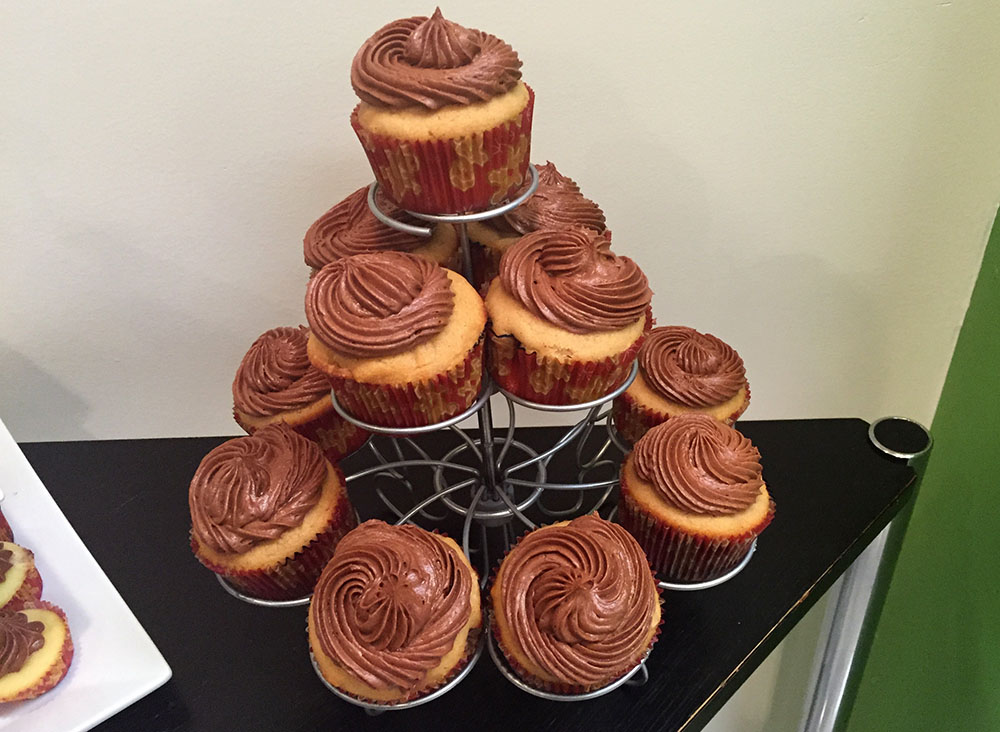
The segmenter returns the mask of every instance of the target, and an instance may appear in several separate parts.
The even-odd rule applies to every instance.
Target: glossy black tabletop
[[[878,454],[867,441],[867,423],[854,419],[741,422],[738,426],[762,452],[766,483],[777,505],[776,519],[760,538],[755,555],[742,573],[719,587],[697,592],[664,592],[662,633],[647,663],[650,679],[644,687],[622,688],[591,702],[560,703],[531,697],[505,681],[485,653],[469,676],[444,697],[413,709],[372,716],[332,695],[315,676],[307,654],[304,607],[275,609],[250,606],[228,596],[189,552],[187,487],[199,460],[224,437],[22,444],[24,452],[67,517],[172,667],[174,676],[167,684],[99,726],[103,732],[261,730],[373,729],[644,730],[700,729],[908,500],[913,490],[913,471]],[[370,481],[355,481],[349,491],[362,517],[389,517],[375,498]],[[519,439],[543,449],[562,433],[552,428],[519,429]],[[551,465],[549,480],[574,481],[568,455],[561,454]],[[372,461],[367,452],[344,462],[346,473]]]

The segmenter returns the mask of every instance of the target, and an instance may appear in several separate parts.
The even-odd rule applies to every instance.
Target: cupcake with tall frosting
[[[443,266],[458,270],[460,262],[458,239],[454,226],[445,223],[429,224],[408,214],[386,199],[380,188],[376,200],[382,212],[403,223],[431,228],[431,236],[425,237],[400,231],[385,224],[374,215],[368,205],[368,187],[362,187],[330,209],[311,225],[304,238],[304,258],[314,274],[325,265],[342,258],[356,254],[379,251],[401,251],[417,255]]]
[[[281,422],[288,424],[305,437],[317,443],[328,460],[335,462],[359,448],[370,434],[345,420],[336,413],[331,400],[329,382],[324,374],[310,364],[307,354],[308,329],[303,326],[271,328],[256,339],[241,361],[232,385],[235,420],[249,435],[270,424]]]
[[[0,608],[0,703],[17,702],[35,698],[50,690],[64,678],[73,659],[74,647],[65,614],[59,607],[47,602],[39,601],[18,610]]]
[[[625,459],[620,478],[619,522],[638,540],[658,574],[671,581],[698,582],[716,578],[735,568],[748,553],[754,541],[773,519],[775,508],[763,479],[759,452],[749,440],[732,427],[703,414],[689,414],[672,418],[646,432]]]
[[[357,523],[346,492],[342,475],[323,455],[318,446],[281,421],[258,429],[253,435],[228,440],[207,454],[196,471],[189,488],[189,505],[192,523],[191,547],[198,560],[238,590],[255,597],[272,600],[294,599],[308,594],[341,537]]]
[[[318,581],[308,611],[308,636],[310,651],[323,678],[335,688],[362,700],[394,704],[424,696],[453,677],[468,661],[476,647],[482,623],[479,583],[476,573],[454,540],[412,525],[394,526],[370,519],[344,537]]]
[[[635,380],[614,403],[614,422],[620,433],[631,442],[638,440],[649,428],[681,414],[702,413],[732,426],[749,405],[750,391],[743,361],[733,348],[714,335],[701,333],[692,328],[679,326],[656,327],[649,333],[638,353],[639,369]]]
[[[527,683],[542,690],[568,694],[584,693],[607,685],[633,670],[651,649],[657,635],[661,616],[658,590],[646,557],[634,538],[621,527],[592,514],[540,528],[525,535],[503,559],[491,588],[492,630],[507,661]]]
[[[646,331],[651,325],[650,304],[651,294],[646,277],[633,260],[613,254],[608,238],[589,229],[575,227],[558,229],[544,229],[526,234],[501,257],[499,276],[493,280],[485,299],[490,319],[488,364],[491,376],[504,389],[527,400],[548,404],[570,404],[590,401],[611,391],[625,381]]]
[[[365,150],[377,180],[387,196],[404,209],[427,213],[460,213],[487,209],[508,200],[526,181],[534,94],[521,80],[521,60],[507,43],[488,33],[464,27],[444,18],[438,8],[432,15],[395,20],[381,28],[361,46],[352,63],[351,83],[360,101],[350,120]]]
[[[559,172],[552,162],[537,166],[539,182],[536,192],[517,208],[500,216],[480,222],[469,222],[468,227],[470,241],[479,247],[473,253],[479,260],[474,268],[477,283],[487,283],[497,275],[500,259],[505,251],[524,235],[544,228],[564,228],[570,226],[578,226],[603,235],[607,230],[604,213],[596,203],[583,195],[575,181]]]
[[[462,276],[414,255],[394,251],[349,256],[325,266],[308,283],[305,307],[311,330],[307,348],[311,363],[328,376],[337,399],[349,413],[363,421],[389,427],[405,427],[432,424],[461,413],[477,399],[482,383],[482,338],[486,317],[482,299]]]

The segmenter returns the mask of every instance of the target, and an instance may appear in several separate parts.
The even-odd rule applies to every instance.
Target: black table
[[[571,703],[544,701],[517,690],[500,675],[486,653],[466,680],[443,697],[417,708],[373,717],[330,694],[316,677],[307,656],[304,607],[275,609],[252,607],[229,596],[193,557],[188,546],[187,486],[199,460],[225,437],[24,444],[22,448],[49,491],[173,668],[173,680],[97,728],[104,731],[181,730],[265,730],[466,728],[648,730],[700,729],[911,497],[914,471],[880,455],[867,443],[867,423],[854,419],[742,422],[738,426],[762,451],[765,479],[777,505],[777,518],[762,536],[747,569],[726,584],[699,592],[665,592],[662,633],[647,663],[650,679],[644,687],[622,688],[594,701]],[[546,447],[562,432],[555,428],[519,429],[519,440]],[[375,515],[370,486],[352,484],[351,496],[363,517]],[[549,480],[574,480],[572,467],[557,460],[552,463]]]

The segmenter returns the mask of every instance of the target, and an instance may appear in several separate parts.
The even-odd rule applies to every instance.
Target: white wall
[[[537,90],[533,160],[552,159],[604,207],[618,250],[639,260],[653,284],[657,319],[712,331],[737,347],[747,363],[753,391],[750,419],[898,413],[931,420],[1000,194],[999,4],[985,0],[808,3],[799,0],[619,3],[477,2],[444,6],[447,17],[494,32],[520,51],[526,80]],[[346,118],[355,102],[348,80],[349,63],[361,40],[389,19],[431,11],[433,3],[149,2],[4,3],[0,12],[0,170],[0,415],[19,441],[234,433],[228,385],[249,342],[268,327],[301,322],[306,269],[301,255],[301,236],[320,212],[371,178]],[[742,726],[766,725],[766,708]]]

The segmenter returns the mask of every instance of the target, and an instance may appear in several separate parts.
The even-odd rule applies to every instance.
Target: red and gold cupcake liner
[[[493,621],[494,611],[492,604],[492,592],[500,566],[513,549],[529,534],[536,529],[529,529],[524,532],[510,547],[498,563],[494,565],[487,588],[486,597],[489,603],[489,630],[508,665],[521,680],[534,688],[555,694],[570,695],[584,694],[610,685],[631,671],[647,658],[660,635],[663,623],[662,602],[662,590],[654,580],[655,588],[661,604],[661,612],[659,621],[648,646],[637,661],[615,672],[610,680],[600,684],[574,684],[547,681],[536,676],[516,659],[515,655],[502,639],[498,623]],[[651,565],[650,572],[654,572]]]
[[[232,587],[245,594],[264,600],[285,600],[298,599],[311,593],[320,573],[332,555],[337,544],[344,535],[357,525],[357,517],[345,493],[340,499],[326,527],[307,545],[274,568],[254,570],[233,570],[205,559],[199,552],[199,544],[192,533],[190,540],[191,547],[199,561],[210,570],[223,577]],[[338,475],[343,486],[343,476],[337,468]]]
[[[387,197],[404,209],[425,213],[448,214],[486,210],[509,200],[527,181],[534,94],[528,87],[529,99],[524,109],[515,117],[488,130],[446,140],[401,140],[365,130],[359,123],[357,107],[351,115],[351,123],[362,144],[381,189]]]
[[[387,427],[414,427],[437,423],[459,414],[471,406],[479,395],[482,385],[483,341],[481,337],[460,364],[430,379],[398,385],[366,383],[328,374],[334,393],[345,411],[362,421]]]
[[[651,428],[670,419],[671,415],[642,405],[627,391],[614,400],[613,409],[613,418],[614,424],[620,435],[632,445]],[[724,420],[727,425],[732,426],[747,409],[750,399],[750,387],[746,382],[746,397],[742,405]]]
[[[43,583],[42,579],[35,566],[31,566],[27,570],[24,580],[21,585],[11,598],[3,607],[4,610],[16,611],[37,605],[42,595]]]
[[[623,475],[621,496],[619,504],[618,520],[637,540],[646,553],[655,572],[665,580],[677,582],[699,582],[711,580],[723,575],[737,566],[749,552],[754,540],[773,520],[775,513],[775,504],[771,500],[765,518],[751,529],[741,534],[724,538],[712,538],[682,531],[661,522],[646,512],[629,494]]]
[[[6,518],[0,510],[0,541],[13,542],[14,540],[11,528]]]
[[[296,432],[319,445],[325,456],[331,463],[335,463],[361,447],[369,437],[371,433],[345,420],[338,414],[330,403],[328,408],[315,418],[306,422],[296,424],[288,423]],[[242,421],[238,413],[234,410],[234,419],[248,434],[252,434],[258,429]]]
[[[37,682],[29,687],[9,697],[0,698],[0,703],[23,701],[35,698],[55,687],[65,676],[73,659],[74,647],[67,618],[63,610],[57,606],[48,602],[38,601],[28,607],[32,609],[45,609],[58,615],[66,628],[66,635],[60,655],[53,664]]]
[[[514,335],[497,335],[488,327],[489,348],[487,358],[489,373],[496,383],[510,393],[533,402],[552,405],[578,404],[600,398],[621,385],[628,376],[645,333],[625,351],[601,361],[586,361],[564,362],[527,351]]]

